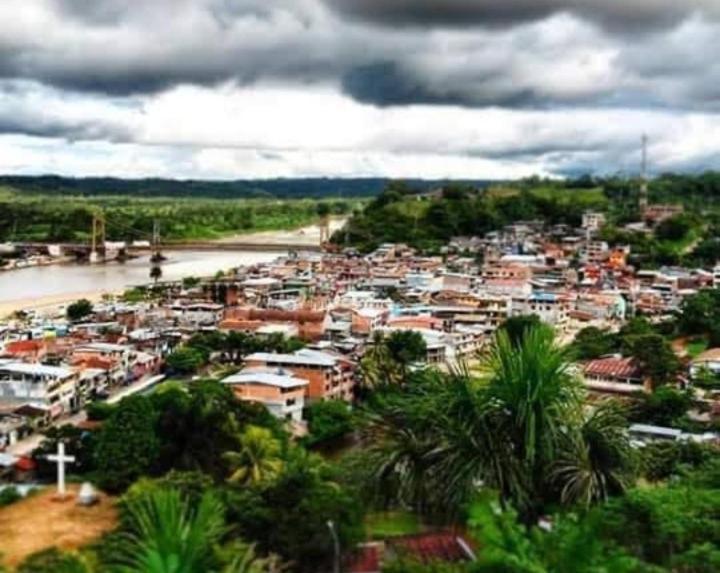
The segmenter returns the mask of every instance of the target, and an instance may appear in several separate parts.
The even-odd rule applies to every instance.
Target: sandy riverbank
[[[84,298],[94,302],[100,301],[105,294],[113,294],[100,291],[92,291],[88,292],[83,292],[32,298],[28,298],[5,301],[0,301],[0,318],[6,317],[17,311],[24,310],[34,310],[44,314],[52,314],[60,307]]]

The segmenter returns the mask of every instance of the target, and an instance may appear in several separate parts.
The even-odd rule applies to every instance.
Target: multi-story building
[[[346,358],[326,352],[307,349],[303,349],[291,354],[269,353],[255,353],[246,357],[245,361],[247,368],[279,368],[290,372],[297,377],[307,380],[306,397],[311,400],[324,400],[333,399],[351,401],[355,382],[355,364]]]
[[[237,397],[242,400],[261,403],[275,416],[284,420],[298,422],[302,420],[302,412],[304,407],[306,390],[309,385],[308,380],[297,376],[291,372],[281,369],[247,368],[240,372],[223,379],[222,383],[230,386]]]
[[[9,361],[0,361],[0,402],[10,405],[20,406],[28,404],[47,411],[50,418],[54,418],[64,413],[69,412],[79,406],[79,397],[77,392],[78,380],[78,373],[67,367],[50,366]]]

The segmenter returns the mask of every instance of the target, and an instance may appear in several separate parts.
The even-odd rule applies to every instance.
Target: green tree
[[[619,406],[611,402],[604,402],[589,412],[583,412],[583,420],[578,433],[573,431],[565,433],[565,441],[552,468],[552,476],[561,487],[561,501],[570,504],[579,504],[586,507],[596,502],[605,501],[613,495],[621,494],[634,483],[636,475],[636,458],[627,437],[627,421],[624,413]]]
[[[93,305],[88,299],[81,299],[69,305],[66,310],[67,319],[73,322],[77,322],[85,318],[93,313]]]
[[[477,566],[471,570],[475,573],[640,573],[638,560],[621,551],[615,550],[597,542],[595,528],[590,521],[579,522],[570,517],[561,517],[553,520],[553,530],[546,533],[534,527],[529,530],[518,525],[517,514],[511,509],[507,509],[492,501],[482,500],[473,504],[470,513],[469,528],[476,538],[484,540]]]
[[[175,349],[167,358],[166,363],[172,370],[181,374],[191,374],[197,372],[206,362],[206,358],[201,350],[195,347],[186,346]]]
[[[269,428],[279,435],[278,423],[262,405],[239,400],[228,386],[213,380],[199,380],[186,384],[159,388],[149,397],[157,416],[155,430],[159,443],[159,450],[153,469],[154,473],[160,474],[172,469],[184,471],[202,471],[218,481],[226,479],[229,470],[223,454],[237,447],[237,436],[248,423]]]
[[[650,393],[638,393],[634,404],[630,411],[632,421],[642,423],[664,426],[674,426],[686,413],[693,403],[693,398],[690,392],[677,390],[671,387],[661,387]]]
[[[346,552],[362,538],[362,509],[356,496],[338,483],[338,477],[334,469],[319,458],[299,450],[293,450],[289,455],[283,471],[275,480],[241,488],[230,488],[228,492],[228,521],[234,524],[239,534],[246,540],[256,542],[260,553],[276,553],[283,561],[293,562],[293,570],[302,573],[313,573],[330,570],[333,554],[333,545],[326,521],[332,520],[337,527],[342,551]]]
[[[500,330],[487,356],[482,378],[475,379],[462,372],[447,375],[437,372],[421,372],[405,386],[384,391],[370,401],[364,433],[369,453],[372,483],[384,496],[402,504],[410,504],[423,513],[456,511],[474,497],[480,483],[498,489],[503,500],[516,506],[528,522],[533,522],[546,505],[552,503],[589,503],[622,490],[626,471],[632,465],[623,458],[629,454],[626,434],[622,430],[623,421],[608,414],[589,417],[584,411],[582,386],[572,373],[567,350],[556,343],[552,331],[541,326],[530,328],[519,343],[514,343],[507,332]]]
[[[631,355],[639,365],[644,375],[649,377],[654,386],[660,386],[674,381],[680,368],[680,363],[670,344],[662,335],[652,334],[633,336],[629,341]]]
[[[679,241],[685,238],[692,229],[693,225],[688,215],[680,214],[667,219],[658,224],[655,230],[655,234],[659,240],[675,241]]]
[[[572,350],[578,360],[592,360],[604,355],[612,353],[615,349],[613,337],[606,332],[596,327],[586,327],[578,332],[572,344]]]
[[[146,474],[151,467],[158,453],[158,442],[155,430],[156,415],[148,398],[141,396],[134,396],[123,399],[107,421],[103,423],[95,450],[95,462],[101,486],[111,492],[118,492],[124,490],[138,478]]]
[[[384,341],[391,359],[399,363],[403,368],[407,368],[411,364],[425,359],[427,348],[424,338],[419,332],[410,330],[397,330],[386,336]]]
[[[311,404],[306,410],[305,418],[307,419],[309,432],[306,442],[310,446],[329,442],[348,435],[355,429],[354,416],[348,403],[338,400],[330,400]]]
[[[256,484],[276,479],[281,472],[283,467],[281,452],[282,444],[275,437],[271,431],[265,428],[249,425],[238,438],[239,450],[228,452],[224,456],[231,468],[230,482],[241,485]]]

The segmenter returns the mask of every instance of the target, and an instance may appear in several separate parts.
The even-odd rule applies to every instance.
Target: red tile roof
[[[588,375],[600,377],[629,378],[641,378],[641,372],[634,362],[632,358],[624,358],[611,357],[592,360],[584,366],[584,373]]]
[[[379,545],[365,545],[358,548],[349,555],[345,560],[344,570],[348,573],[380,573],[381,569],[381,553]]]
[[[398,553],[414,557],[424,563],[430,563],[438,561],[447,562],[460,562],[473,560],[470,545],[460,536],[451,532],[437,532],[392,538],[388,540],[388,545]]]
[[[5,346],[5,352],[12,354],[30,352],[39,351],[44,345],[44,341],[40,340],[22,340],[10,342]]]

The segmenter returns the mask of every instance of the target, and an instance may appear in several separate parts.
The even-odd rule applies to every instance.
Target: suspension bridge
[[[297,250],[321,252],[323,244],[329,240],[329,223],[327,219],[322,219],[319,224],[320,240],[316,242],[300,237],[296,240],[279,241],[271,240],[203,241],[162,241],[159,222],[154,220],[152,233],[113,222],[113,230],[135,239],[123,241],[107,241],[108,222],[102,214],[98,213],[93,216],[89,242],[11,242],[12,246],[25,252],[60,257],[71,257],[96,263],[151,253],[154,258],[162,259],[162,252],[188,250],[281,252]]]

